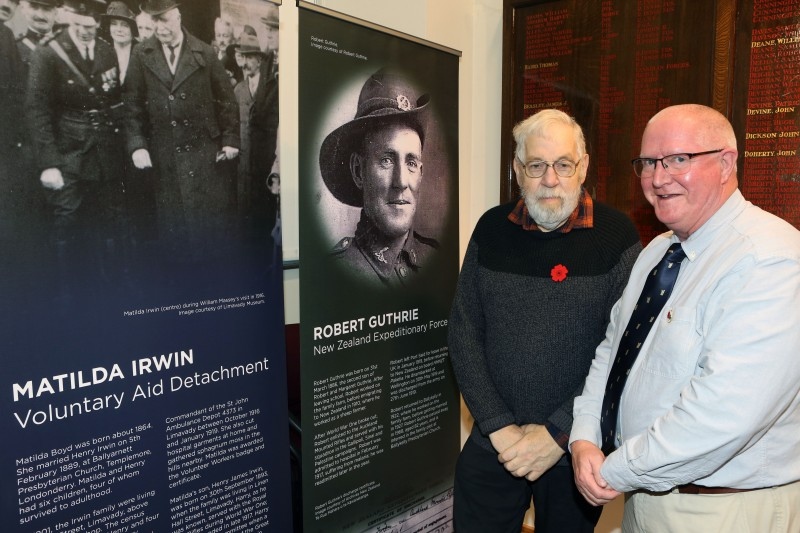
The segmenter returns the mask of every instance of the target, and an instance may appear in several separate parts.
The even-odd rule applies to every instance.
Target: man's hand
[[[61,171],[57,168],[48,168],[41,172],[40,181],[43,187],[53,190],[61,190],[64,186],[64,180]]]
[[[535,424],[529,424],[522,427],[523,437],[500,454],[499,459],[508,471],[517,477],[524,477],[530,481],[534,481],[555,464],[565,452],[557,444],[544,426]]]
[[[239,149],[237,148],[232,147],[228,146],[224,146],[221,150],[224,154],[225,155],[225,159],[229,160],[233,159],[237,157],[239,153]]]
[[[513,424],[502,428],[490,434],[489,437],[492,445],[499,454],[521,439],[523,435],[522,429],[517,424]]]
[[[578,489],[587,501],[594,506],[605,505],[621,494],[609,486],[607,482],[602,476],[600,472],[601,467],[605,460],[605,456],[601,450],[591,442],[583,440],[579,440],[572,443],[571,449],[573,466],[575,473],[575,481]]]
[[[145,169],[153,167],[149,152],[147,149],[141,148],[136,150],[132,154],[132,161],[134,165],[137,169]]]

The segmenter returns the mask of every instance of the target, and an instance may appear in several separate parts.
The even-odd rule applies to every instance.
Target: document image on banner
[[[57,24],[55,2],[43,2],[35,21],[50,33],[38,46],[7,40],[6,26],[0,25],[0,108],[3,114],[0,150],[0,359],[0,523],[4,532],[209,531],[291,531],[291,514],[279,193],[276,154],[278,115],[276,51],[260,47],[258,35],[278,26],[277,6],[256,0],[251,36],[240,26],[220,23],[214,39],[219,2],[143,0],[140,7],[159,19],[159,31],[148,38],[124,2],[66,2]],[[258,117],[248,112],[249,125],[240,120],[243,111],[235,96],[244,72],[233,70],[235,38],[247,69],[262,66],[252,105],[267,117],[268,129],[254,132]],[[267,136],[270,147],[257,162],[241,139]]]
[[[303,531],[449,531],[452,527],[452,481],[459,440],[459,404],[447,346],[447,323],[458,270],[457,196],[458,58],[449,53],[325,14],[300,9],[299,41],[300,73],[300,157],[301,354]]]

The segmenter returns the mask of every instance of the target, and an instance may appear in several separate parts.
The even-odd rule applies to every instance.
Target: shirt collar
[[[50,34],[45,34],[38,32],[32,28],[29,27],[26,32],[25,36],[30,40],[35,43],[37,43],[43,39]]]
[[[593,228],[593,200],[586,190],[582,189],[578,204],[565,223],[554,231],[560,233],[569,233],[572,229]],[[524,201],[524,198],[520,198],[515,207],[507,217],[510,221],[520,226],[527,231],[541,231],[539,227],[530,215]]]
[[[173,45],[170,45],[163,43],[161,43],[163,51],[168,54],[170,46],[172,46],[176,54],[180,51],[180,50],[184,41],[184,36],[182,31],[178,37],[177,42]]]
[[[748,203],[737,188],[734,192],[723,204],[706,222],[684,241],[681,244],[689,260],[693,261],[703,253],[718,237],[720,229],[729,228],[730,222],[744,210]],[[670,242],[679,242],[679,239],[673,234],[670,238]]]
[[[83,55],[84,48],[88,48],[90,51],[90,57],[94,57],[94,52],[95,42],[94,38],[90,43],[85,43],[79,40],[74,33],[70,27],[68,33],[73,43],[80,54]]]
[[[362,210],[360,219],[357,225],[354,238],[358,243],[362,250],[366,252],[370,262],[384,270],[393,268],[398,258],[405,262],[414,268],[418,268],[420,257],[414,233],[413,228],[409,230],[408,235],[399,253],[398,257],[388,257],[383,255],[383,252],[387,250],[380,244],[383,238],[380,232]]]

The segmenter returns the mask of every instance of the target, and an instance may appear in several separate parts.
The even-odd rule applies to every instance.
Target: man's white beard
[[[577,206],[581,195],[581,188],[577,188],[574,193],[571,194],[540,188],[532,195],[527,195],[523,189],[522,194],[529,213],[538,226],[549,231],[555,230],[565,223]],[[539,203],[538,199],[558,197],[561,201],[560,206],[554,207],[547,207]]]

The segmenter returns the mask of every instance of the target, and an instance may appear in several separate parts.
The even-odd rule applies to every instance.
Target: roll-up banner
[[[458,271],[458,53],[300,2],[299,23],[299,100],[301,308],[303,531],[448,531],[452,529],[452,478],[459,445],[459,401],[447,350],[447,322]]]
[[[38,2],[36,12],[21,4],[16,17],[30,16],[31,31],[15,39],[0,25],[0,107],[3,113],[0,161],[0,359],[0,435],[0,528],[5,532],[173,532],[291,531],[278,168],[275,162],[277,137],[277,49],[268,45],[278,26],[278,6],[263,1],[235,2],[238,14],[249,12],[246,25],[227,15],[217,2],[142,1],[150,16],[137,17],[123,2],[111,2],[97,14],[98,3],[68,1],[56,12],[56,2]],[[246,84],[247,72],[257,73],[258,83]],[[42,39],[33,34],[34,26],[48,31]],[[250,98],[236,100],[244,85]]]

